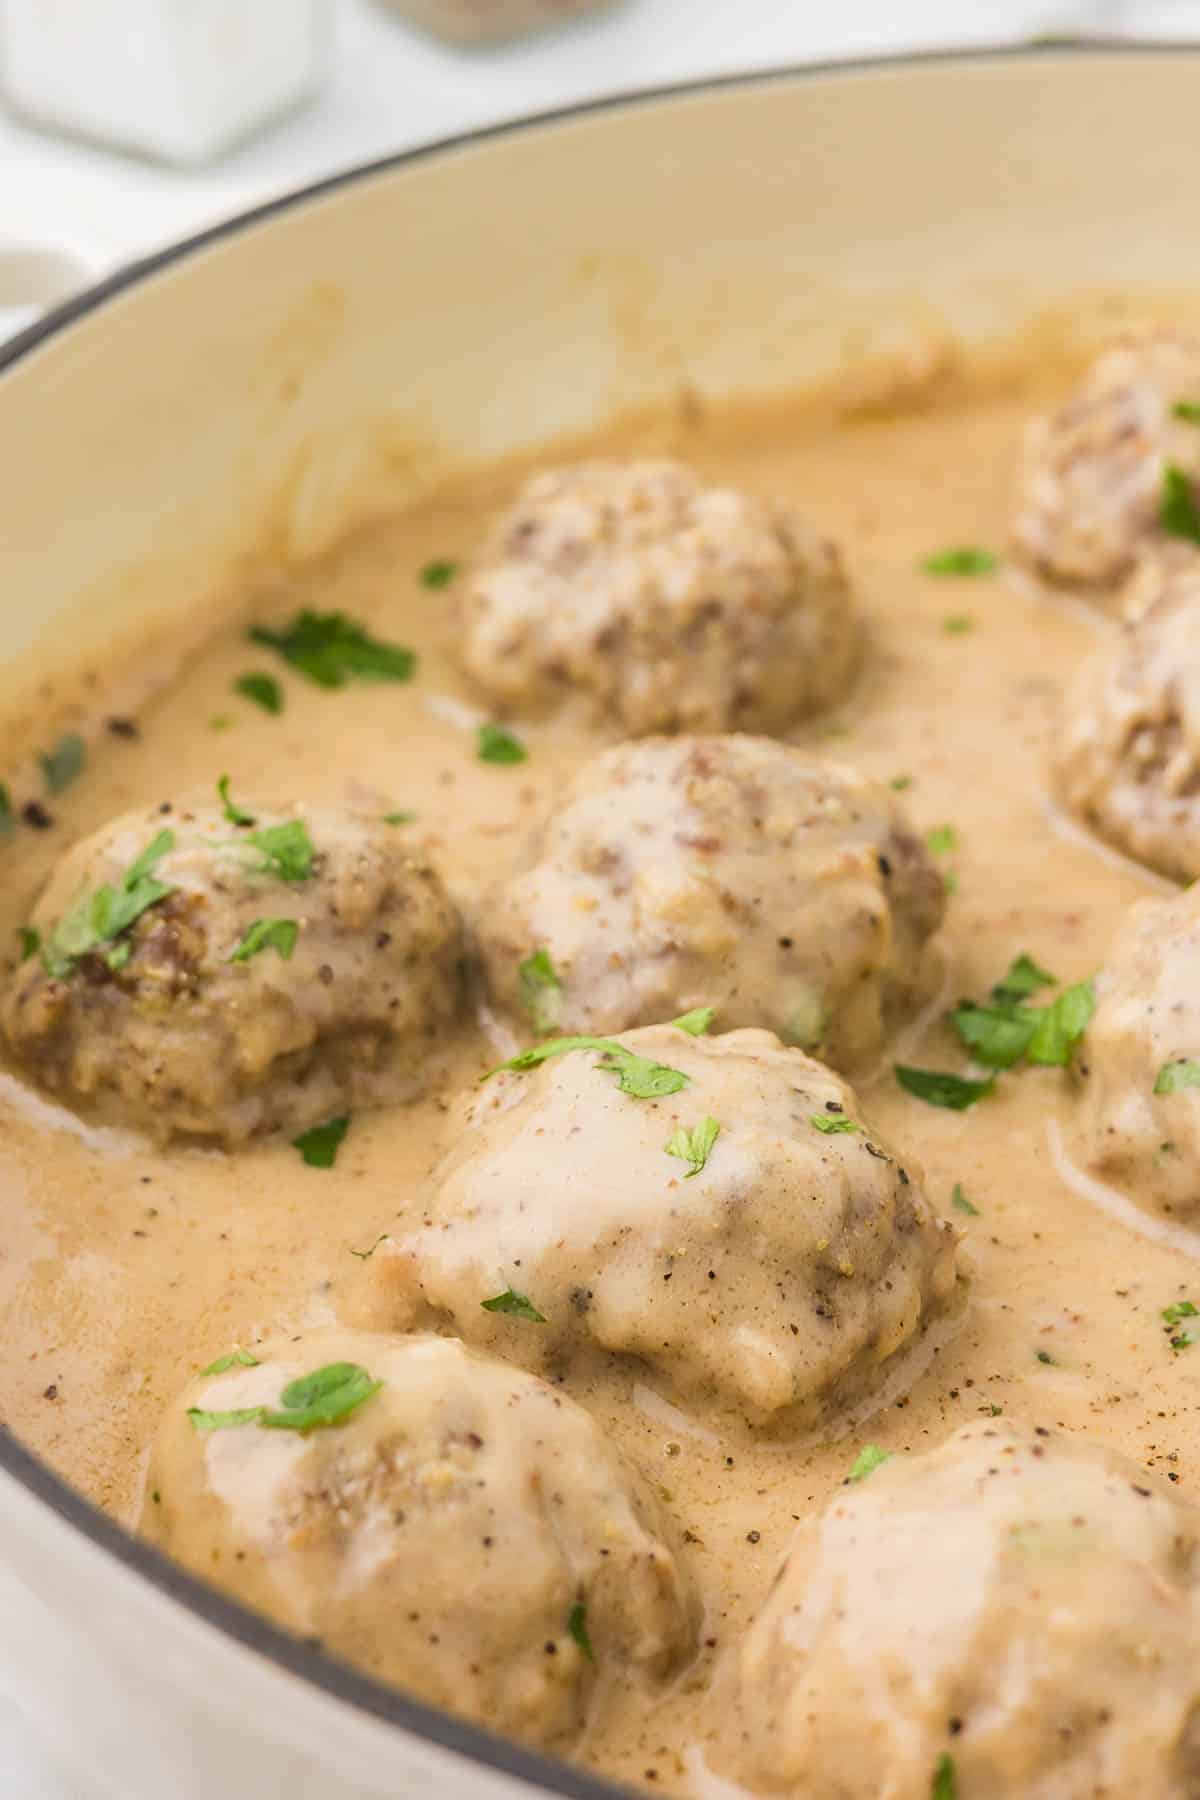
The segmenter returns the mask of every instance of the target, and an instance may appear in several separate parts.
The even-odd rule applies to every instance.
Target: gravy
[[[859,1090],[865,1114],[923,1165],[932,1202],[964,1229],[973,1297],[958,1335],[932,1352],[913,1390],[839,1443],[809,1448],[724,1443],[644,1385],[575,1383],[576,1394],[635,1456],[687,1531],[707,1611],[704,1656],[654,1707],[623,1690],[596,1721],[581,1757],[613,1778],[680,1795],[710,1792],[700,1762],[712,1661],[759,1607],[797,1518],[825,1504],[867,1437],[890,1451],[925,1449],[979,1414],[1091,1433],[1188,1488],[1197,1438],[1194,1369],[1168,1342],[1160,1309],[1200,1291],[1199,1237],[1158,1227],[1073,1172],[1061,1149],[1068,1099],[1060,1071],[1034,1068],[1001,1076],[994,1096],[964,1114],[936,1109],[897,1088],[892,1060],[959,1069],[963,1057],[939,1019],[946,1000],[984,993],[1023,950],[1067,984],[1094,972],[1127,905],[1163,884],[1066,825],[1046,797],[1044,768],[1061,688],[1101,624],[1081,603],[1042,595],[1014,569],[974,579],[933,578],[918,561],[949,544],[1003,545],[1018,434],[1043,396],[1032,380],[829,426],[826,412],[800,401],[612,432],[588,447],[605,454],[670,444],[705,475],[788,499],[845,547],[869,618],[866,673],[846,703],[792,736],[908,789],[904,797],[921,830],[955,826],[942,998]],[[85,1126],[0,1073],[0,1182],[7,1220],[0,1249],[0,1328],[7,1348],[4,1423],[115,1518],[134,1524],[148,1445],[162,1412],[197,1368],[232,1345],[333,1320],[353,1297],[364,1251],[415,1216],[423,1180],[443,1147],[447,1095],[514,1047],[508,1033],[486,1018],[465,1028],[434,1091],[411,1108],[357,1116],[333,1170],[310,1169],[278,1142],[237,1152],[163,1151]],[[417,815],[403,830],[431,854],[466,912],[481,884],[529,860],[531,835],[563,780],[599,742],[559,723],[515,725],[531,754],[519,767],[476,760],[477,708],[448,657],[453,591],[421,585],[423,564],[469,556],[491,511],[522,473],[510,467],[471,474],[357,536],[262,600],[255,617],[339,608],[421,658],[412,685],[317,689],[226,628],[137,719],[137,737],[104,734],[80,779],[51,805],[56,825],[3,847],[0,940],[10,945],[52,863],[74,838],[121,811],[212,787],[228,771],[235,794]],[[286,710],[273,718],[230,691],[240,674],[270,667],[286,688]],[[974,1210],[951,1209],[956,1182]]]

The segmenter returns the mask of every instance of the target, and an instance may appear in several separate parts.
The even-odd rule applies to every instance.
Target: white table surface
[[[183,172],[46,136],[0,114],[0,258],[8,248],[49,247],[73,251],[97,274],[277,193],[365,160],[479,125],[595,95],[739,69],[907,49],[1002,42],[1047,31],[1088,30],[1179,38],[1200,35],[1200,0],[947,0],[735,0],[625,0],[611,12],[536,39],[488,51],[458,52],[439,46],[365,0],[334,0],[338,38],[330,81],[317,102],[207,170]],[[0,1691],[0,1795],[5,1800],[99,1800],[86,1780],[64,1773]]]

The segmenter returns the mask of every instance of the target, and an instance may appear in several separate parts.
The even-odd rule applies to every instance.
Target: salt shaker
[[[0,0],[0,92],[16,112],[53,130],[86,137],[174,163],[193,164],[211,159],[314,92],[327,67],[330,30],[329,0]]]
[[[493,41],[549,26],[611,2],[607,0],[382,0],[385,4],[437,35],[459,43]]]

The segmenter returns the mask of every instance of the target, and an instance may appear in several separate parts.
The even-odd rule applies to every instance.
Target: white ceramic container
[[[0,0],[0,92],[19,113],[53,130],[89,137],[149,156],[184,164],[206,162],[311,95],[328,68],[329,0]]]
[[[1199,54],[1030,52],[743,80],[613,105],[488,134],[354,173],[239,220],[91,290],[0,353],[0,705],[47,735],[38,671],[63,656],[106,664],[131,626],[183,616],[241,553],[263,544],[297,559],[323,547],[362,512],[415,495],[454,459],[495,454],[582,428],[630,404],[785,387],[853,365],[869,398],[895,352],[937,359],[1010,330],[1037,308],[1056,304],[1065,318],[1103,315],[1112,289],[1200,289],[1200,241],[1186,209],[1187,172],[1200,164]],[[596,1800],[606,1789],[375,1686],[209,1593],[133,1542],[0,1431],[0,1678],[96,1787],[123,1800],[499,1800],[539,1792]]]

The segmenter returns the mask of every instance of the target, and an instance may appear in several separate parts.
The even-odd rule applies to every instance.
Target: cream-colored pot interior
[[[589,427],[616,410],[692,390],[711,397],[793,386],[853,364],[868,400],[898,350],[937,358],[951,341],[992,341],[1078,294],[1080,320],[1102,312],[1104,291],[1200,285],[1200,246],[1183,198],[1200,155],[1196,56],[1038,53],[752,81],[611,107],[482,138],[357,175],[238,225],[121,282],[13,351],[0,371],[0,645],[9,748],[20,749],[25,715],[47,736],[43,673],[110,656],[124,634],[217,592],[231,560],[250,552],[288,561],[323,547],[358,514],[418,490],[449,464]],[[149,1559],[124,1566],[82,1502],[69,1504],[0,1436],[0,1677],[99,1786],[129,1799],[336,1799],[435,1792],[458,1797],[527,1793],[527,1780],[581,1796],[604,1791],[581,1775],[548,1775],[519,1751],[488,1751],[485,1739],[345,1678],[325,1693],[273,1660],[274,1635],[254,1626],[236,1643],[223,1604],[201,1617]]]

